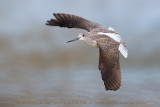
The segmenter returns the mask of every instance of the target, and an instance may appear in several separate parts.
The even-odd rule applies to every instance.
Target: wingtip
[[[116,91],[120,89],[121,83],[117,85],[114,84],[114,86],[109,83],[106,81],[104,82],[105,90],[108,91]],[[117,83],[116,82],[116,84],[117,84]]]
[[[53,13],[53,16],[60,15],[61,14],[65,14],[63,13]]]
[[[106,89],[105,87],[105,91],[116,91],[120,89],[121,88],[115,89]]]
[[[116,89],[104,89],[107,91],[116,91],[120,89],[120,88]]]
[[[54,16],[58,13],[53,13],[53,17]]]
[[[48,19],[45,24],[46,25],[50,25],[50,21]]]
[[[49,23],[45,23],[45,25],[51,25]]]

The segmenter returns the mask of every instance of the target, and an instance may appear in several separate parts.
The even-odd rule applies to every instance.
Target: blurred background
[[[159,105],[160,92],[159,94],[160,86],[160,34],[160,0],[79,0],[0,0],[0,104],[4,107],[22,107],[47,106],[70,107],[74,106],[87,107],[104,107],[108,106],[131,107],[139,106],[144,107],[153,107]],[[107,28],[111,26],[118,32],[120,33],[123,40],[127,45],[127,49],[129,50],[129,57],[126,59],[121,56],[120,60],[121,64],[122,80],[122,87],[117,91],[105,91],[99,70],[98,71],[99,50],[95,48],[92,48],[79,41],[68,44],[66,42],[78,36],[79,32],[87,32],[79,29],[71,29],[55,27],[50,27],[45,25],[46,21],[53,18],[53,13],[68,13],[77,15],[98,23]],[[42,103],[32,103],[35,101],[42,101]],[[79,102],[78,104],[72,103],[75,101]]]

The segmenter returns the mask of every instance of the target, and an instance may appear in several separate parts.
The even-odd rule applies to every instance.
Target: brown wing
[[[85,30],[90,31],[95,28],[101,27],[99,24],[89,21],[81,17],[69,14],[54,13],[53,15],[54,15],[56,19],[52,19],[48,21],[47,21],[46,25],[58,26],[62,27],[75,28],[80,28]]]
[[[106,90],[114,90],[114,91],[120,88],[121,84],[121,74],[120,69],[119,58],[118,43],[117,45],[114,41],[110,41],[106,39],[100,39],[102,40],[98,40],[97,42],[99,46],[100,53],[99,62],[99,70],[101,70],[102,79],[104,82],[104,83]]]

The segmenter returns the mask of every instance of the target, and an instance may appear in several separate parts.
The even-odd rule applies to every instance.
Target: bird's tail
[[[120,49],[118,49],[125,58],[127,58],[128,54],[128,49],[127,51],[126,44],[124,43],[120,43],[119,48]]]

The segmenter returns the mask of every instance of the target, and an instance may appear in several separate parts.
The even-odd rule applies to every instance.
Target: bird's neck
[[[97,42],[94,40],[86,39],[82,41],[84,42],[88,45],[95,48],[98,48]]]

